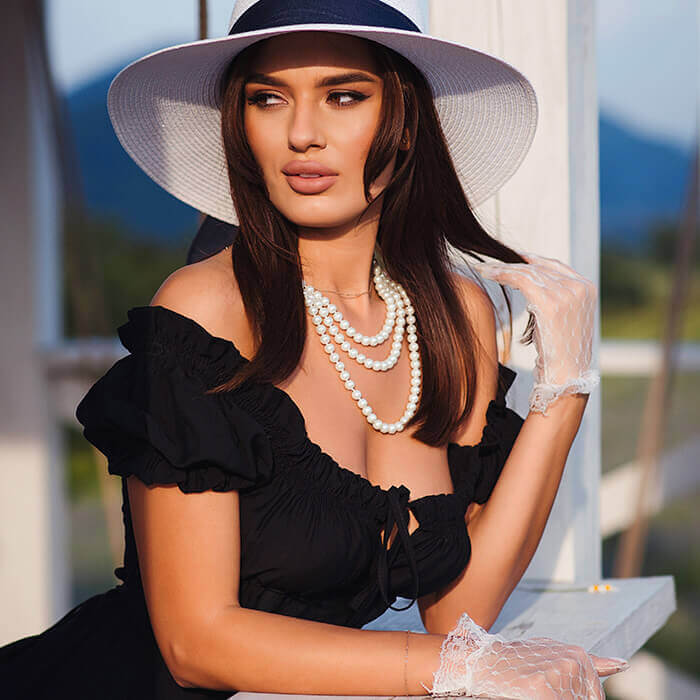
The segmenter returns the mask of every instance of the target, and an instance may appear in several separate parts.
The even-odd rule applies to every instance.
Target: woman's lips
[[[322,163],[315,161],[294,160],[287,163],[282,170],[291,188],[295,191],[302,194],[316,194],[324,191],[333,185],[338,175],[338,174]]]
[[[331,187],[335,182],[338,176],[334,175],[285,175],[289,186],[296,192],[302,194],[314,194],[322,192]]]

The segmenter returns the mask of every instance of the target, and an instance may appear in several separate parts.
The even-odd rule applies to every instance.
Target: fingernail
[[[616,657],[611,657],[611,660],[615,662],[619,667],[622,670],[626,670],[630,665],[628,661],[624,659]]]

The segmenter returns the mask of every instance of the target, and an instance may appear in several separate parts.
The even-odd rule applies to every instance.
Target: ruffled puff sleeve
[[[162,307],[136,307],[128,312],[129,321],[119,328],[119,336],[129,354],[115,363],[90,389],[77,407],[76,417],[84,427],[83,435],[108,458],[108,473],[125,477],[134,474],[146,484],[177,484],[184,493],[251,489],[271,478],[273,457],[269,440],[261,426],[235,403],[235,392],[207,394],[206,389],[233,375],[242,358],[233,344],[210,335],[194,321]]]
[[[516,372],[499,362],[499,375],[497,396],[487,405],[486,422],[480,442],[475,445],[460,445],[456,443],[448,443],[448,461],[455,492],[462,495],[468,503],[473,502],[482,504],[487,501],[502,471],[503,467],[524,422],[520,415],[506,405],[505,396],[516,376]]]

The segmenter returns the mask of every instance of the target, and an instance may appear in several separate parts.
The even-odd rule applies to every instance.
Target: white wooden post
[[[512,246],[564,261],[593,282],[599,283],[598,109],[595,75],[594,0],[528,0],[431,0],[429,7],[429,33],[498,56],[520,70],[533,84],[538,97],[539,119],[535,140],[519,169],[497,194],[478,208],[477,215],[489,232]],[[665,621],[676,606],[672,576],[601,581],[600,476],[600,419],[601,391],[599,386],[590,396],[582,424],[573,445],[548,523],[537,551],[523,577],[492,627],[507,638],[547,636],[582,645],[594,654],[632,655]],[[514,329],[510,364],[519,374],[508,396],[508,404],[525,417],[535,358],[535,348],[518,344],[527,320],[523,296],[513,291]],[[424,630],[416,606],[405,612],[386,612],[366,628]],[[611,586],[610,592],[599,597],[588,586],[600,582]],[[593,366],[598,366],[599,327],[596,323]],[[496,302],[503,298],[497,285],[487,281]]]
[[[57,276],[59,208],[54,143],[45,91],[45,78],[37,63],[35,39],[38,28],[28,23],[22,0],[13,0],[3,5],[3,21],[0,26],[0,83],[3,87],[3,108],[0,113],[0,289],[0,514],[0,644],[41,631],[68,610],[69,600],[68,554],[66,544],[66,509],[63,487],[62,453],[48,400],[48,386],[40,346],[55,342],[60,329],[60,287]]]
[[[457,2],[434,0],[430,4],[430,33],[496,55],[516,67],[532,82],[538,97],[539,119],[535,139],[520,168],[495,196],[478,208],[478,216],[489,232],[508,244],[549,257],[558,258],[598,284],[599,248],[599,221],[597,111],[593,0],[568,0],[561,2],[542,0],[461,0]],[[571,451],[560,488],[540,545],[523,579],[594,582],[602,575],[598,499],[600,472],[600,386],[591,394],[582,424]],[[510,363],[519,374],[508,401],[523,416],[527,414],[527,397],[532,384],[531,370],[534,365],[534,348],[518,344],[527,319],[522,296],[514,291],[514,339]],[[488,283],[496,302],[503,296],[497,286]],[[597,359],[598,335],[597,330],[593,356]]]

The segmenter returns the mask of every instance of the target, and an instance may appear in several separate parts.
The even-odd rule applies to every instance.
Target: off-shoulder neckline
[[[249,359],[244,356],[234,342],[229,339],[214,335],[192,318],[161,305],[133,306],[127,313],[129,321],[118,329],[120,339],[128,350],[135,349],[136,338],[128,335],[128,327],[142,315],[161,315],[169,320],[183,324],[200,335],[202,339],[220,346],[224,358],[228,352],[235,361],[233,368],[239,364],[251,363]],[[343,466],[331,455],[309,437],[305,417],[298,404],[289,393],[271,382],[256,380],[257,385],[264,386],[281,398],[298,416],[304,429],[305,439],[314,448],[331,460],[337,469],[346,472],[372,488],[386,493],[389,489],[384,489],[381,485],[372,483],[367,477]],[[489,402],[489,407],[503,397],[510,387],[516,375],[515,371],[498,361],[499,373],[497,392],[497,397]],[[403,491],[409,505],[445,496],[457,496],[456,491],[452,493],[428,494],[410,501],[410,488],[402,484],[396,487],[399,491]],[[450,445],[456,448],[467,447],[450,441],[446,447],[449,453]]]

